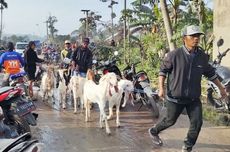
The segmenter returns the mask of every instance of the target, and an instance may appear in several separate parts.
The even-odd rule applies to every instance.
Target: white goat
[[[58,79],[59,83],[58,87],[59,101],[59,105],[62,106],[63,109],[67,108],[66,107],[66,101],[67,89],[67,85],[65,73],[67,70],[65,69],[59,69],[58,71],[59,77],[59,81]]]
[[[98,104],[100,112],[100,118],[99,123],[101,128],[103,128],[102,122],[103,120],[105,121],[106,133],[109,134],[111,133],[109,127],[105,111],[106,101],[106,97],[108,93],[109,92],[110,92],[113,87],[117,87],[117,75],[116,77],[115,73],[109,73],[105,75],[101,78],[101,84],[100,82],[98,86],[93,80],[93,75],[94,75],[92,70],[88,70],[87,75],[87,79],[84,86],[84,101],[86,110],[86,114],[85,119],[87,122],[90,117],[90,103],[93,102]]]
[[[46,94],[48,97],[52,97],[54,99],[54,91],[55,83],[54,68],[53,66],[48,66],[47,72],[45,73],[44,74],[42,78],[41,85],[42,96],[42,100],[45,101]],[[52,101],[54,102],[54,100]]]
[[[134,86],[133,82],[125,79],[121,79],[118,84],[120,87],[121,88],[123,89],[124,95],[124,101],[122,105],[123,109],[126,105],[127,101],[130,101],[134,107],[133,99],[134,101],[133,96]]]
[[[119,90],[117,93],[115,89],[111,90],[112,91],[107,94],[107,99],[109,103],[109,116],[106,118],[110,120],[113,115],[113,110],[114,104],[116,107],[116,121],[117,127],[120,127],[120,121],[119,117],[120,113],[120,108],[121,100],[124,92],[124,102],[122,106],[123,107],[125,107],[126,102],[131,99],[131,95],[133,90],[134,90],[134,86],[132,82],[128,80],[125,80],[121,79],[118,83],[118,90]],[[100,81],[102,81],[101,79]]]
[[[75,75],[71,77],[69,85],[69,90],[73,92],[74,106],[74,113],[77,113],[77,100],[79,97],[80,101],[80,107],[81,111],[83,111],[83,107],[84,103],[83,98],[83,89],[85,82],[86,79],[82,77],[78,76],[75,76]]]

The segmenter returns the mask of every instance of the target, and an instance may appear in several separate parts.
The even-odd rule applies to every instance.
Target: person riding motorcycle
[[[3,53],[0,58],[0,64],[1,68],[3,67],[5,72],[3,81],[2,85],[5,86],[7,86],[9,83],[9,77],[11,74],[15,74],[20,72],[20,68],[24,66],[24,61],[20,54],[19,53],[14,51],[14,44],[12,42],[8,42],[7,45],[7,52]]]

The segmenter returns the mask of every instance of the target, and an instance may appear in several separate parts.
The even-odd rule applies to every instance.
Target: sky
[[[3,16],[3,34],[29,34],[42,36],[46,35],[46,26],[45,22],[50,14],[57,17],[58,21],[55,26],[58,30],[58,34],[69,34],[73,31],[77,29],[80,25],[79,19],[86,16],[81,10],[84,9],[88,9],[93,11],[97,14],[102,16],[102,21],[111,21],[110,16],[111,10],[107,7],[111,2],[106,2],[104,3],[99,0],[5,0],[8,4],[8,8],[4,9]],[[114,6],[114,12],[119,16],[121,11],[124,7],[124,0],[117,0],[118,4]],[[134,0],[127,0],[127,8],[132,6],[129,4]],[[118,21],[119,17],[115,17],[115,22]]]
[[[28,34],[42,36],[46,36],[46,26],[45,22],[50,14],[57,17],[58,21],[55,26],[58,30],[58,34],[64,35],[69,34],[73,31],[79,28],[80,24],[79,19],[86,16],[81,10],[84,9],[88,9],[95,12],[97,14],[102,16],[102,21],[110,22],[111,18],[110,17],[111,11],[109,7],[108,9],[109,2],[104,3],[99,0],[5,0],[8,4],[8,8],[4,9],[3,16],[3,34]],[[120,13],[124,6],[124,0],[115,0],[119,3],[116,5],[114,5],[114,12],[118,15],[114,20],[115,24],[119,19]],[[133,7],[129,4],[135,0],[127,0],[127,8]],[[204,0],[210,4],[210,0]]]

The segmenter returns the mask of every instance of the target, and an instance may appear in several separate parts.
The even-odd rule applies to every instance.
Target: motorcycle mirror
[[[109,65],[109,60],[106,60],[108,61],[104,61],[106,62],[103,64],[108,65]]]
[[[219,47],[223,45],[224,43],[224,41],[221,37],[217,42],[217,46]]]
[[[92,63],[95,64],[97,63],[97,60],[93,60]]]
[[[118,51],[115,51],[114,54],[116,57],[118,55]]]

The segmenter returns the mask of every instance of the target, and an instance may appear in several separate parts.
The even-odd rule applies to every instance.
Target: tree
[[[89,31],[87,31],[89,34],[89,36],[94,37],[92,36],[97,34],[97,21],[98,21],[103,17],[100,15],[94,14],[96,13],[92,11],[90,12],[89,13],[88,18],[87,22],[88,20],[88,26],[87,30]],[[80,28],[78,30],[80,35],[87,35],[83,33],[86,33],[86,17],[84,18],[80,18],[80,20],[79,20],[82,24]]]
[[[4,1],[6,0],[0,0],[0,3],[1,7],[0,5],[1,13],[1,21],[0,25],[1,23],[0,28],[0,43],[1,41],[3,28],[3,9],[7,8],[8,6],[8,4]]]
[[[51,41],[54,41],[54,36],[58,31],[54,26],[54,24],[58,21],[56,17],[54,16],[49,16],[48,20],[47,21],[49,32],[49,33],[51,37]]]

